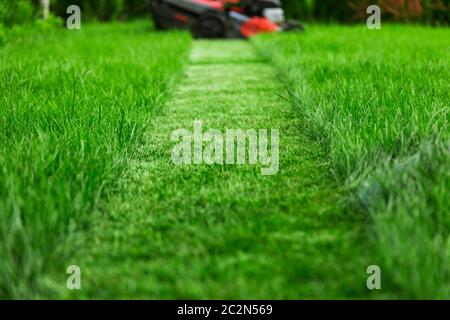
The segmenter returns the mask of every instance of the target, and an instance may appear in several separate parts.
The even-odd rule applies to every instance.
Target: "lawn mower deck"
[[[255,34],[286,31],[295,29],[302,30],[301,24],[294,22],[286,22],[280,0],[151,0],[150,5],[155,25],[158,30],[173,29],[181,29],[190,30],[195,38],[247,38]]]

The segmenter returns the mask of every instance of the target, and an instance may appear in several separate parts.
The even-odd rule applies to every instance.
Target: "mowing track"
[[[104,202],[104,208],[93,217],[89,234],[79,245],[79,256],[73,260],[82,267],[83,289],[75,296],[105,298],[323,298],[355,296],[355,292],[365,292],[365,268],[357,262],[354,248],[358,233],[357,223],[336,204],[337,189],[329,175],[321,148],[302,133],[302,122],[286,100],[280,98],[284,91],[272,67],[258,57],[246,41],[196,41],[193,47],[190,60],[184,75],[166,106],[154,116],[127,175],[121,180],[119,193]],[[173,131],[182,127],[192,131],[195,120],[202,120],[203,130],[214,128],[223,131],[228,128],[280,129],[280,168],[277,175],[262,176],[257,165],[197,165],[175,166],[170,158],[174,143],[170,138]]]

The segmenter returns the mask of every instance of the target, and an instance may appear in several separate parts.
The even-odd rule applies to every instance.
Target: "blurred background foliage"
[[[101,21],[116,20],[126,20],[137,17],[141,17],[147,15],[149,11],[149,0],[53,0],[53,9],[56,14],[63,17],[66,15],[66,9],[70,4],[78,5],[82,10],[84,16],[88,18],[94,18]]]
[[[433,24],[450,24],[450,0],[283,0],[284,6],[289,17],[305,21],[345,22],[345,23],[364,21],[367,17],[366,10],[369,5],[374,4],[379,5],[381,9],[383,20],[393,21],[410,22],[416,21]]]
[[[365,20],[367,16],[366,9],[370,4],[376,4],[381,7],[383,20],[407,22],[422,22],[436,25],[450,23],[450,0],[282,0],[288,17],[305,21],[338,22],[351,23]],[[67,17],[66,10],[68,6],[73,4],[78,5],[82,9],[83,19],[93,19],[102,21],[117,20],[126,20],[138,17],[148,16],[148,0],[50,0],[52,14],[63,18]],[[9,27],[15,24],[22,24],[41,18],[40,0],[0,0],[0,26]]]

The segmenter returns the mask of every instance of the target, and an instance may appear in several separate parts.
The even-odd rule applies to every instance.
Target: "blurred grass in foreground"
[[[39,290],[45,289],[42,273],[58,267],[63,271],[66,266],[60,266],[69,248],[55,251],[56,245],[67,240],[71,232],[87,219],[103,195],[111,191],[127,162],[127,155],[131,147],[139,138],[151,114],[162,102],[174,76],[178,73],[188,50],[191,38],[185,33],[151,33],[146,21],[131,24],[83,25],[82,31],[55,30],[31,35],[0,48],[0,208],[0,298],[29,298],[39,296]]]

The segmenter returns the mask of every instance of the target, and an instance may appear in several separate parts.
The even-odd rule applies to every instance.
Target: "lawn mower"
[[[261,33],[279,32],[293,30],[303,30],[303,26],[299,23],[294,21],[285,21],[284,14],[280,0],[150,0],[150,6],[154,21],[155,27],[160,30],[172,29],[173,28],[190,30],[195,38],[246,38]]]

